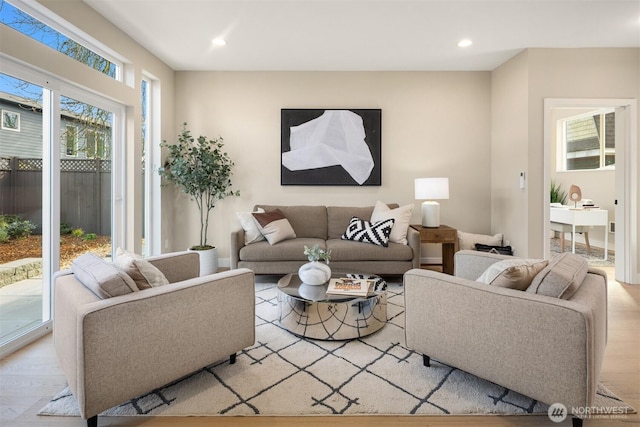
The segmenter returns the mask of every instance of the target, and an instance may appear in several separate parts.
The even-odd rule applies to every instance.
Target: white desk
[[[606,232],[608,224],[608,211],[603,209],[575,209],[567,207],[550,207],[550,221],[564,224],[568,224],[572,226],[572,252],[575,253],[575,238],[576,226],[601,226],[605,227],[604,242],[604,260],[607,260],[608,252],[608,237]]]

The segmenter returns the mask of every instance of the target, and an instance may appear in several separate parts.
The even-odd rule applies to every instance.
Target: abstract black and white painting
[[[334,185],[381,186],[381,109],[281,109],[281,185]]]

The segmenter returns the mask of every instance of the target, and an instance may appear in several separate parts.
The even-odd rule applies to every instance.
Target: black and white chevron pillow
[[[355,217],[352,217],[348,226],[345,232],[341,237],[344,240],[350,240],[374,244],[386,247],[388,246],[389,236],[395,221],[395,219],[391,218],[373,223]]]

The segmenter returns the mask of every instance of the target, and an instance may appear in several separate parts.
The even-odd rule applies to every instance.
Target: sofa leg
[[[98,416],[96,415],[93,416],[87,419],[87,427],[97,427],[98,425]]]
[[[235,354],[231,354],[229,358],[229,362],[230,364],[234,364],[236,361],[236,354],[234,353]]]
[[[572,426],[575,427],[582,427],[583,425],[583,419],[575,416],[573,416],[572,419]]]
[[[430,367],[430,357],[426,355],[423,355],[423,365],[427,367]]]

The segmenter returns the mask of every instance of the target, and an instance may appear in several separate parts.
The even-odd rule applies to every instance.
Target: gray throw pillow
[[[82,255],[72,262],[71,269],[77,280],[99,297],[103,299],[139,291],[134,281],[125,273],[96,255],[90,253]]]
[[[564,299],[570,299],[575,293],[583,282],[585,278],[589,268],[586,260],[582,257],[569,252],[565,252],[554,257],[544,269],[536,275],[531,284],[526,291],[529,292]]]

